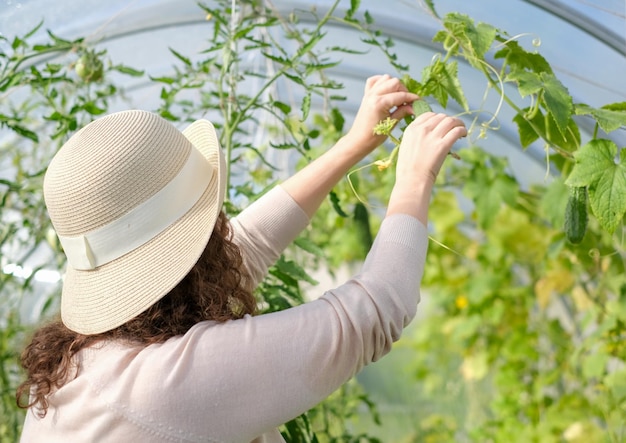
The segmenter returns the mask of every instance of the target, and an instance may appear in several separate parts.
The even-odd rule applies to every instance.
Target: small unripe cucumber
[[[359,202],[355,205],[354,212],[354,218],[356,231],[359,243],[363,248],[363,253],[367,254],[373,243],[373,236],[372,236],[369,218],[369,212],[364,204]]]
[[[432,112],[432,110],[429,104],[425,101],[421,99],[419,99],[414,101],[412,105],[413,109],[414,116],[417,117],[422,114],[426,112]]]
[[[587,207],[587,191],[586,187],[570,187],[568,200],[566,205],[564,229],[567,238],[571,243],[576,244],[581,242],[585,234],[588,220]]]

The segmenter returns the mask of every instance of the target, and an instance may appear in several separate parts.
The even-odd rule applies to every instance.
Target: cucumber
[[[417,117],[422,114],[426,112],[432,112],[432,109],[428,103],[422,99],[419,99],[414,101],[412,105],[414,116],[415,117]]]
[[[362,247],[363,255],[366,255],[372,245],[373,241],[369,218],[369,213],[366,207],[362,202],[358,202],[355,206],[353,215],[354,219],[356,232],[359,243]]]
[[[570,187],[565,213],[565,217],[564,230],[568,241],[574,244],[579,244],[582,240],[585,234],[588,220],[587,205],[587,191],[586,187]]]

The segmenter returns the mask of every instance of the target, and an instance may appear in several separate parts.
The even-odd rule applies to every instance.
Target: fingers
[[[405,85],[397,78],[386,74],[369,77],[366,82],[364,101],[368,102],[369,109],[375,109],[380,117],[385,114],[394,119],[399,120],[413,113],[411,105],[415,100],[419,99],[418,95],[408,91]]]
[[[390,113],[390,118],[400,121],[401,120],[405,117],[413,114],[412,104],[402,104],[398,106]],[[407,102],[402,102],[405,103]]]
[[[455,117],[440,113],[427,112],[417,117],[405,130],[405,136],[408,135],[410,140],[420,140],[420,144],[427,146],[437,147],[447,152],[458,139],[467,135],[467,130],[463,121]]]
[[[386,93],[402,91],[409,92],[399,78],[389,76],[391,75],[386,74],[383,75],[378,75],[370,77],[366,80],[366,86],[365,88],[366,92],[371,92],[381,94],[386,94]]]
[[[443,142],[447,145],[451,146],[459,139],[467,135],[467,130],[465,126],[455,126],[448,131],[442,138]]]
[[[424,130],[431,133],[436,137],[442,138],[449,133],[458,134],[457,138],[459,138],[467,135],[467,131],[464,122],[458,118],[452,117],[442,113],[426,112],[416,118],[412,125],[419,126]]]
[[[437,114],[437,116],[443,116],[443,118],[439,119],[437,124],[433,131],[433,135],[440,137],[445,144],[451,145],[459,138],[466,135],[467,131],[464,123],[460,119],[442,114]]]
[[[372,76],[367,79],[365,85],[365,90],[366,92],[374,86],[383,76],[384,75],[374,75],[376,76]]]
[[[403,114],[402,117],[411,113],[412,111],[411,103],[420,98],[418,95],[405,91],[400,91],[398,92],[394,92],[388,93],[380,97],[380,104],[383,109],[390,110],[394,108],[398,108],[394,112],[390,113],[392,118],[397,118],[393,115],[401,108],[407,106],[405,110],[397,114]]]
[[[445,159],[454,143],[461,137],[467,134],[465,124],[460,119],[441,113],[427,112],[419,116],[405,129],[396,166],[397,176],[402,180],[409,181],[413,178],[425,178],[433,184]]]

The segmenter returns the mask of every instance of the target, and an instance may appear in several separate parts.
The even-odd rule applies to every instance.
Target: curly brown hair
[[[22,408],[37,407],[39,417],[45,417],[49,405],[48,396],[76,375],[78,369],[74,356],[78,351],[102,340],[115,340],[143,346],[164,342],[172,337],[185,334],[190,328],[201,321],[210,320],[221,322],[242,317],[247,314],[254,315],[257,309],[256,299],[247,284],[249,276],[245,270],[240,250],[232,240],[232,231],[228,220],[224,213],[220,213],[211,237],[199,260],[182,281],[166,295],[141,314],[115,329],[94,335],[83,335],[69,329],[58,319],[38,329],[21,355],[21,365],[26,370],[27,378],[17,389],[16,398],[18,406]]]

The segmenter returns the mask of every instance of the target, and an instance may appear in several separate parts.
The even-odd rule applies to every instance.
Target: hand
[[[412,215],[426,225],[428,220],[428,209],[431,192],[437,176],[442,165],[454,142],[468,134],[463,121],[446,115],[429,112],[419,116],[405,129],[399,151],[396,166],[396,181],[390,198],[387,215],[398,213]]]
[[[419,116],[405,129],[397,160],[396,173],[396,183],[401,183],[425,180],[433,185],[441,167],[452,146],[458,139],[467,135],[467,131],[463,122],[459,119],[439,113],[428,112]]]
[[[409,92],[399,79],[385,74],[371,77],[366,82],[363,99],[352,126],[345,138],[351,148],[357,150],[362,158],[384,142],[386,137],[382,135],[374,135],[373,128],[381,121],[388,117],[399,120],[413,113],[411,104],[420,97]]]

